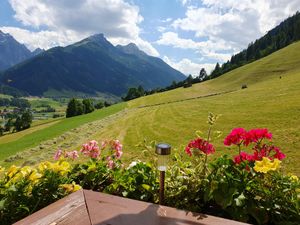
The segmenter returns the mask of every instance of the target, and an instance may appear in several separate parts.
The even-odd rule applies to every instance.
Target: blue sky
[[[294,0],[204,0],[28,0],[24,1],[18,0],[0,0],[0,30],[11,34],[20,42],[25,44],[31,51],[38,47],[46,49],[56,46],[66,46],[95,33],[103,33],[109,41],[116,45],[121,44],[136,43],[140,49],[151,55],[159,57],[172,66],[186,74],[197,75],[203,66],[209,73],[217,62],[225,62],[234,54],[247,47],[250,42],[260,37],[289,16],[300,10],[300,0]]]

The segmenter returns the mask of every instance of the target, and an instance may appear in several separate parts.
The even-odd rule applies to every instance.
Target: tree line
[[[0,106],[7,106],[5,107],[11,106],[21,108],[30,108],[31,106],[28,100],[27,99],[17,98],[10,98],[12,99],[6,98],[0,98]]]
[[[193,78],[192,75],[189,75],[185,80],[177,82],[175,81],[172,82],[172,84],[164,88],[158,88],[150,90],[144,90],[144,88],[140,85],[136,88],[137,87],[133,87],[129,88],[127,93],[125,97],[121,98],[125,101],[127,101],[144,96],[151,95],[155,93],[158,93],[167,91],[181,87],[187,88],[192,86],[192,84],[202,82],[208,79],[209,79],[209,77],[205,69],[203,68],[202,67],[198,76]]]
[[[12,113],[7,115],[8,120],[4,123],[5,124],[0,126],[0,135],[1,137],[4,133],[5,132],[12,132],[10,131],[16,132],[30,128],[33,118],[32,114],[28,108],[27,110],[25,110],[20,114],[14,114]]]
[[[106,101],[102,102],[103,101],[96,102],[92,99],[84,99],[81,101],[77,99],[73,98],[68,102],[68,103],[66,111],[66,118],[72,117],[89,113],[93,112],[96,109],[101,109],[101,108],[110,106],[111,104]]]

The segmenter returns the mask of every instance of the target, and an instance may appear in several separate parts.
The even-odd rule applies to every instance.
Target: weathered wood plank
[[[83,225],[91,225],[84,198],[83,190],[80,190],[62,199],[61,199],[54,203],[25,218],[14,224],[16,225],[74,225],[78,224]]]
[[[177,209],[144,202],[124,198],[86,190],[84,190],[86,202],[92,224],[103,225],[175,225],[244,225],[246,224],[221,218],[197,213],[193,213]]]

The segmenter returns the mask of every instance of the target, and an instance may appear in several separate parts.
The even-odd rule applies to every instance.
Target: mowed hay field
[[[140,156],[142,148],[135,145],[145,140],[149,142],[153,140],[167,142],[182,152],[185,144],[191,139],[195,137],[195,131],[200,130],[205,133],[207,129],[206,119],[209,111],[221,115],[214,129],[223,132],[223,136],[214,141],[217,151],[217,155],[226,154],[236,154],[237,150],[233,149],[229,150],[223,146],[223,138],[235,127],[242,127],[246,129],[259,128],[268,128],[273,134],[273,143],[280,147],[287,156],[283,164],[285,170],[300,175],[300,161],[300,45],[300,41],[265,58],[237,69],[214,80],[194,85],[190,88],[181,88],[167,92],[141,98],[132,101],[127,104],[133,110],[124,117],[120,118],[97,135],[99,140],[109,137],[115,137],[121,139],[124,144],[125,157],[132,159]],[[233,92],[206,97],[209,94],[233,91]],[[247,89],[240,89],[243,84],[248,85]],[[149,105],[168,103],[154,106]],[[190,99],[201,96],[203,98]],[[142,108],[136,107],[149,106]]]
[[[300,175],[299,159],[300,153],[300,42],[291,45],[269,56],[225,74],[218,78],[199,84],[195,84],[189,88],[180,88],[170,91],[140,98],[127,103],[126,110],[124,103],[121,107],[114,105],[119,109],[100,116],[96,113],[92,114],[93,120],[87,120],[88,115],[75,117],[70,119],[64,119],[60,122],[35,132],[29,134],[15,141],[0,145],[0,159],[23,150],[23,158],[12,162],[21,164],[29,158],[38,161],[50,158],[58,147],[67,150],[79,149],[81,144],[90,139],[100,140],[116,138],[120,139],[124,146],[124,157],[127,162],[138,159],[148,160],[141,155],[144,148],[136,145],[146,140],[147,144],[152,141],[169,143],[178,151],[183,152],[186,144],[195,137],[195,132],[199,130],[206,136],[207,125],[206,120],[209,112],[221,115],[213,130],[221,131],[223,135],[214,141],[216,152],[215,157],[225,153],[232,155],[237,153],[237,149],[228,149],[223,146],[223,138],[235,127],[242,127],[246,129],[259,128],[268,128],[273,134],[274,144],[280,147],[287,156],[283,164],[283,170]],[[61,127],[57,131],[63,140],[58,146],[57,139],[53,140],[57,126]],[[44,142],[48,140],[47,146],[41,146],[37,149],[32,147],[39,145],[40,139],[34,137],[42,137]],[[107,116],[121,111],[119,116],[111,117],[106,124],[102,122]],[[63,125],[63,123],[76,123],[76,126]],[[249,87],[245,89],[240,89],[245,83]],[[31,139],[30,145],[25,141]]]
[[[6,165],[12,163],[21,164],[25,161],[29,160],[33,160],[34,157],[39,157],[40,160],[45,160],[48,158],[41,158],[40,155],[46,155],[47,157],[52,154],[57,148],[61,148],[60,143],[64,144],[65,147],[75,147],[70,144],[65,144],[68,141],[72,143],[76,143],[76,136],[74,140],[68,132],[73,131],[73,134],[77,134],[83,133],[88,136],[92,135],[89,133],[92,128],[87,127],[94,122],[110,116],[117,113],[126,107],[126,103],[121,103],[110,107],[101,109],[89,114],[86,114],[81,116],[64,119],[60,119],[47,123],[38,125],[23,131],[0,137],[0,160],[3,160],[18,153],[19,153],[15,160],[11,160],[11,163],[1,162],[0,164]],[[86,125],[85,130],[75,130],[79,127]],[[69,140],[66,140],[68,135]]]

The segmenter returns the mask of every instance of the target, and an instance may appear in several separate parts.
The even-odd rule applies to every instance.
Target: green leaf
[[[5,206],[5,203],[6,199],[2,199],[0,202],[0,210],[3,210]]]
[[[150,186],[146,184],[142,184],[142,186],[145,190],[149,191],[151,187]]]
[[[241,194],[236,198],[234,199],[237,206],[243,206],[245,202],[244,200],[246,199],[246,198],[243,193]]]

